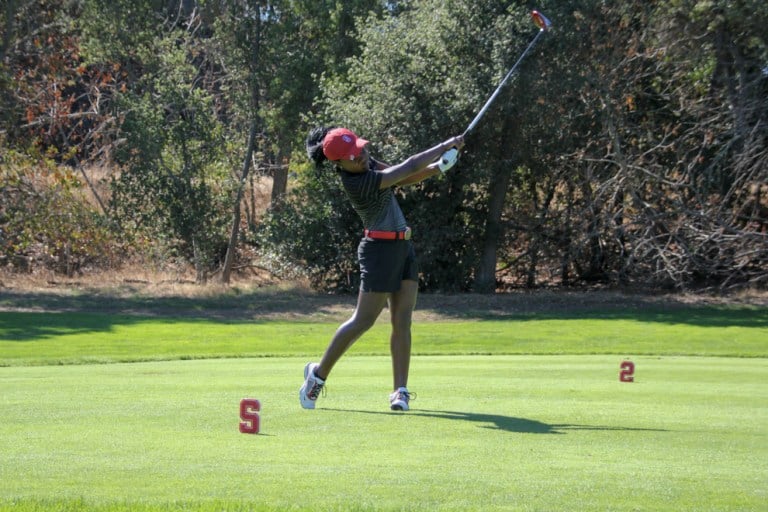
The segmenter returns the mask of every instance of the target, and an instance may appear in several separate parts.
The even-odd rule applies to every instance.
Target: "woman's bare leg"
[[[315,373],[322,381],[326,379],[334,366],[351,345],[374,324],[381,312],[390,293],[366,292],[361,291],[358,296],[357,306],[352,316],[337,329],[323,356]]]
[[[392,328],[390,340],[390,346],[392,361],[394,390],[400,387],[407,387],[410,363],[411,349],[411,332],[412,314],[415,307],[418,293],[418,282],[413,280],[404,280],[399,291],[390,295],[390,312]]]

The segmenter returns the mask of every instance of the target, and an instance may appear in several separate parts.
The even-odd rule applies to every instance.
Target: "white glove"
[[[441,172],[445,172],[454,166],[458,158],[458,148],[451,148],[442,155],[438,163],[438,166]]]

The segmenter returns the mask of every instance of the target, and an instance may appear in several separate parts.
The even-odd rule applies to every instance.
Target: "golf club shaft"
[[[471,131],[472,131],[496,98],[507,81],[511,77],[522,60],[535,44],[544,31],[542,28],[536,35],[510,70],[491,96],[466,129],[463,134],[465,136]]]

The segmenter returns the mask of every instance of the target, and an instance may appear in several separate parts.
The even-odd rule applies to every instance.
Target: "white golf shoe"
[[[409,411],[409,403],[411,399],[415,399],[415,394],[409,392],[406,387],[401,387],[391,393],[389,397],[391,410],[404,411]]]
[[[299,398],[302,407],[306,409],[314,409],[316,400],[320,395],[324,388],[325,382],[316,376],[314,372],[319,365],[311,362],[305,365],[304,372],[305,380],[299,391]]]

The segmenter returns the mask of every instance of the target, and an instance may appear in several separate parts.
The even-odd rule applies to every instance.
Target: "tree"
[[[378,2],[367,0],[340,2],[330,8],[326,3],[307,0],[286,2],[252,2],[236,0],[224,3],[224,8],[217,15],[213,24],[216,58],[226,63],[227,75],[223,77],[223,84],[229,92],[234,127],[245,126],[248,141],[236,196],[229,244],[222,277],[223,282],[228,282],[240,227],[241,197],[252,163],[272,178],[271,209],[280,209],[287,189],[288,157],[292,146],[296,144],[301,115],[310,108],[317,89],[315,77],[324,71],[334,72],[334,67],[340,67],[355,45],[353,37],[347,33],[355,15],[364,9],[375,8]]]
[[[266,44],[266,25],[272,22],[276,16],[274,6],[262,6],[260,1],[255,3],[234,1],[226,3],[224,11],[214,25],[218,36],[217,40],[220,58],[235,70],[243,70],[227,77],[229,81],[235,82],[237,77],[246,83],[244,99],[240,101],[236,92],[231,100],[234,105],[241,105],[243,112],[234,116],[247,118],[249,126],[244,158],[235,193],[231,226],[221,277],[222,283],[229,283],[240,231],[242,200],[247,179],[251,169],[253,156],[257,143],[257,134],[264,131],[260,108],[262,101],[262,92],[265,87],[265,71],[263,49]],[[231,91],[236,91],[237,87],[232,87]]]
[[[91,185],[80,161],[86,155],[99,150],[105,128],[111,124],[110,116],[97,111],[98,91],[113,87],[114,80],[102,69],[86,67],[82,59],[79,33],[74,21],[80,14],[80,6],[75,3],[62,7],[59,2],[14,2],[6,3],[0,15],[0,21],[5,30],[0,46],[0,188],[0,242],[3,254],[12,265],[30,271],[38,264],[71,275],[86,268],[113,264],[118,251],[110,250],[109,243],[117,243],[101,211],[91,205],[80,187],[77,172]],[[97,192],[92,189],[97,205],[104,206]]]
[[[325,76],[317,123],[347,125],[382,145],[378,149],[387,161],[397,161],[452,133],[460,133],[514,61],[508,47],[528,41],[532,28],[520,21],[520,13],[508,10],[499,2],[425,2],[413,3],[395,15],[368,18],[360,27],[360,41],[364,44],[360,56],[352,59],[345,75]],[[493,261],[489,274],[492,290],[494,282],[495,256],[492,252],[500,234],[493,226],[498,220],[506,189],[514,164],[507,139],[511,123],[506,120],[512,108],[499,107],[500,113],[490,114],[474,139],[470,139],[458,172],[450,172],[442,179],[425,183],[402,198],[420,243],[423,286],[431,289],[466,290],[473,286],[486,233],[493,231],[487,238]],[[489,204],[489,194],[497,193]]]
[[[759,70],[766,57],[765,40],[757,28],[767,12],[761,7],[746,12],[721,2],[634,3],[611,6],[598,2],[581,4],[568,23],[572,31],[556,39],[567,44],[568,61],[553,61],[557,78],[537,88],[560,91],[556,97],[580,99],[569,103],[554,101],[563,114],[557,132],[568,136],[558,140],[560,158],[550,159],[552,177],[560,176],[553,202],[557,222],[539,231],[546,239],[551,264],[558,260],[563,283],[571,270],[579,282],[633,283],[680,288],[705,285],[725,286],[764,282],[768,277],[762,269],[766,243],[760,232],[764,223],[758,183],[764,157],[765,79]]]
[[[126,143],[116,152],[116,159],[124,170],[114,181],[112,204],[114,214],[124,227],[137,226],[152,230],[160,237],[167,237],[170,246],[194,264],[198,282],[205,283],[208,274],[221,259],[226,242],[226,218],[224,214],[228,191],[222,151],[223,141],[221,125],[216,118],[211,95],[199,85],[200,73],[194,62],[195,45],[182,30],[171,29],[153,41],[143,59],[144,73],[133,89],[121,94],[117,99],[117,107],[126,117],[122,127]]]
[[[376,153],[393,162],[463,129],[536,32],[523,7],[500,1],[262,0],[127,0],[70,2],[10,0],[0,9],[0,163],[3,173],[0,221],[4,254],[12,261],[28,260],[34,237],[64,249],[48,262],[82,251],[68,261],[97,261],[86,254],[109,226],[115,237],[131,234],[154,241],[157,250],[195,262],[200,282],[224,260],[225,282],[244,239],[275,262],[307,266],[316,286],[351,290],[356,280],[350,261],[360,230],[331,172],[315,176],[305,161],[302,138],[314,124],[348,125],[376,143]],[[508,286],[634,284],[677,288],[766,286],[768,262],[768,170],[768,45],[765,32],[768,10],[762,3],[713,0],[611,3],[584,0],[559,2],[545,11],[555,23],[470,137],[458,166],[445,176],[399,193],[420,246],[423,289],[489,292]],[[22,207],[28,200],[69,212],[91,235],[65,229],[52,219],[25,223]],[[254,175],[273,179],[268,215],[260,228],[249,180]],[[74,185],[77,174],[90,188],[101,213],[75,207],[83,191]],[[114,188],[106,191],[90,170],[96,162],[113,178]],[[289,188],[288,171],[299,177]]]

